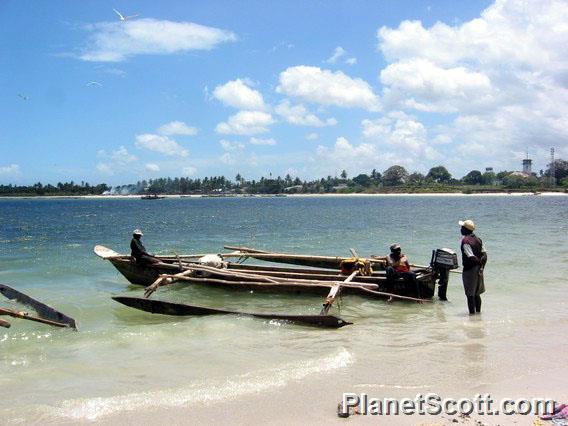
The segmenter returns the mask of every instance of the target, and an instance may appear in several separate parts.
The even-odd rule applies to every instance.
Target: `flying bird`
[[[26,101],[30,98],[29,97],[21,94],[20,94],[17,95],[23,100]]]
[[[100,82],[96,81],[91,81],[87,83],[86,86],[95,86],[102,87],[102,84]]]
[[[126,16],[122,15],[120,12],[113,8],[113,10],[119,17],[120,21],[125,21],[135,17],[140,16],[137,14]]]

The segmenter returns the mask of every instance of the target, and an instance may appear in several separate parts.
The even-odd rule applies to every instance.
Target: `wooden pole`
[[[336,297],[339,293],[342,285],[350,282],[360,271],[356,270],[348,277],[341,283],[337,283],[333,285],[324,303],[321,312],[320,310],[320,315],[327,315]]]
[[[25,312],[21,312],[10,310],[11,309],[0,308],[0,315],[7,315],[12,317],[17,318],[28,320],[45,324],[57,327],[68,327],[70,325],[62,323],[41,318],[32,316]]]
[[[406,296],[399,295],[390,293],[377,291],[362,287],[361,290],[373,294],[388,297],[397,298],[397,299],[413,301],[421,303],[425,301],[428,302],[432,302],[432,300],[428,299],[422,299]]]

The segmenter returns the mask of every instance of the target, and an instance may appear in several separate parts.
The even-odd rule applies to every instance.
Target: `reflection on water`
[[[161,200],[158,204],[132,200],[0,200],[0,275],[2,281],[20,289],[78,319],[81,331],[57,330],[13,319],[11,329],[0,332],[0,383],[11,390],[3,395],[2,419],[36,420],[45,416],[79,420],[91,418],[94,408],[118,410],[151,400],[163,405],[175,395],[190,404],[182,395],[215,395],[228,399],[233,389],[255,393],[259,386],[287,386],[277,371],[309,384],[320,372],[362,389],[440,390],[450,387],[475,387],[538,371],[544,366],[560,362],[556,349],[558,328],[568,320],[564,278],[568,273],[568,257],[557,255],[553,269],[541,255],[542,247],[554,247],[556,253],[567,253],[568,197],[422,197],[288,198],[198,199]],[[427,264],[434,247],[458,248],[459,235],[456,221],[472,216],[489,251],[483,314],[469,318],[459,275],[451,274],[447,304],[436,300],[422,305],[397,301],[389,303],[352,296],[343,298],[333,312],[355,324],[338,330],[321,330],[276,322],[229,316],[184,318],[153,315],[128,308],[112,301],[109,296],[119,294],[140,295],[141,289],[126,282],[109,263],[95,257],[91,249],[98,243],[127,253],[132,229],[139,227],[145,231],[144,242],[148,250],[164,254],[191,252],[219,252],[225,243],[301,253],[348,255],[352,246],[362,255],[387,253],[390,243],[400,242],[412,263]],[[192,285],[177,285],[159,290],[155,298],[250,311],[302,313],[319,313],[322,297],[233,292]],[[308,362],[310,374],[297,373]],[[347,353],[350,362],[335,363]]]

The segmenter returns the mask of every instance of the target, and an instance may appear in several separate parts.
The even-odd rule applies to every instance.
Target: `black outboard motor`
[[[447,301],[447,288],[449,277],[449,270],[456,269],[459,267],[457,254],[450,249],[446,248],[433,250],[430,265],[432,267],[434,280],[438,279],[438,296],[440,300]]]

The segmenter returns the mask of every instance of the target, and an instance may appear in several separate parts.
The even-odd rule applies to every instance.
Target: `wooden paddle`
[[[320,315],[327,315],[336,297],[339,293],[342,284],[347,283],[353,280],[353,278],[359,273],[358,269],[350,274],[342,283],[337,283],[332,286],[330,291],[324,303],[321,312],[320,310]]]
[[[41,318],[30,315],[26,312],[20,312],[4,308],[0,308],[0,315],[7,315],[12,317],[17,318],[28,320],[45,324],[57,327],[69,327],[69,325],[62,323]]]

